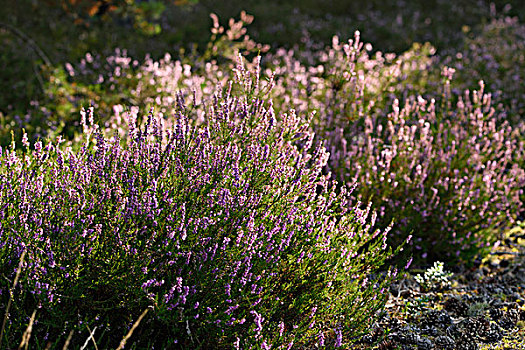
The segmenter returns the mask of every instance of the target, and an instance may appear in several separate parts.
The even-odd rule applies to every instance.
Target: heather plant
[[[495,232],[505,221],[510,225],[520,205],[515,195],[522,176],[516,164],[522,147],[517,140],[517,133],[506,124],[504,115],[491,110],[490,97],[482,92],[472,102],[470,96],[460,97],[450,91],[452,69],[445,69],[446,74],[436,80],[432,46],[417,46],[400,56],[378,53],[370,55],[371,46],[360,41],[359,32],[353,40],[341,44],[336,36],[331,47],[323,49],[311,46],[311,51],[294,52],[282,50],[262,58],[268,69],[269,82],[260,82],[274,88],[268,91],[272,99],[274,111],[283,112],[293,107],[300,115],[317,111],[309,128],[325,141],[332,157],[325,171],[331,171],[341,183],[359,183],[356,197],[364,201],[379,197],[376,208],[385,214],[383,228],[395,217],[400,221],[396,228],[401,242],[410,234],[416,235],[414,248],[418,256],[415,262],[437,259],[444,251],[448,259],[468,260],[470,256],[481,253],[496,239]],[[159,61],[147,60],[140,70],[134,96],[146,96],[140,106],[156,106],[167,124],[174,105],[185,96],[193,96],[188,103],[195,112],[189,123],[202,123],[203,101],[210,101],[216,84],[223,84],[239,71],[235,66],[222,70],[216,62],[207,62],[202,71],[167,57]],[[116,105],[108,126],[124,135],[122,105]],[[500,172],[489,176],[507,179],[509,190],[482,185],[485,173]],[[404,165],[394,171],[380,159],[399,146],[405,150],[391,155]],[[431,175],[423,175],[416,181],[417,165],[429,170]],[[395,117],[388,112],[405,103],[402,115]],[[427,135],[428,139],[420,140],[431,144],[414,147],[421,135]],[[474,136],[479,126],[488,137]],[[214,33],[225,32],[214,20]],[[518,173],[515,182],[509,174],[510,167]],[[437,149],[453,150],[436,157]],[[430,97],[416,99],[411,97],[422,93]],[[451,119],[457,114],[463,117],[462,122]],[[509,145],[500,143],[504,137],[510,140]],[[477,160],[488,168],[478,169]],[[430,131],[426,131],[425,122],[431,123]],[[369,135],[373,141],[370,145],[365,142]],[[481,118],[476,128],[473,118]],[[469,147],[462,147],[468,138]],[[415,138],[409,141],[406,135],[411,135]],[[471,192],[476,198],[472,205]],[[234,27],[241,28],[240,24],[234,22]],[[137,116],[137,108],[130,111]],[[254,60],[256,68],[260,57]],[[433,97],[438,100],[436,109]],[[448,136],[452,129],[457,133]],[[435,190],[441,191],[435,198]],[[500,153],[507,155],[500,159]]]
[[[361,29],[364,35],[379,50],[400,53],[406,50],[415,42],[430,42],[441,51],[454,52],[463,39],[462,27],[475,28],[489,18],[496,10],[519,16],[523,22],[523,1],[495,1],[496,6],[478,2],[466,1],[454,3],[441,0],[429,7],[425,1],[391,2],[369,2],[364,6],[339,0],[329,3],[317,0],[288,2],[230,1],[226,3],[207,0],[196,5],[187,1],[125,1],[46,1],[20,0],[1,9],[0,39],[4,48],[0,55],[3,68],[0,81],[4,82],[4,92],[0,97],[0,111],[13,117],[17,114],[22,115],[31,100],[43,101],[41,63],[48,65],[37,53],[36,47],[47,56],[54,67],[62,66],[67,62],[76,62],[87,52],[106,55],[117,47],[127,48],[133,57],[143,58],[147,52],[157,59],[167,52],[172,53],[181,47],[188,48],[196,46],[201,54],[204,50],[209,37],[206,19],[212,10],[223,18],[237,17],[242,10],[246,10],[255,15],[257,20],[250,26],[250,34],[258,42],[270,44],[275,48],[282,47],[290,48],[299,43],[299,49],[304,49],[302,39],[306,30],[314,43],[327,43],[333,34],[345,37],[357,28]],[[510,2],[513,6],[504,6]]]
[[[490,93],[485,93],[483,82],[478,91],[467,91],[459,96],[454,96],[450,89],[450,80],[454,71],[445,67],[443,93],[440,103],[420,97],[407,99],[403,106],[396,99],[387,118],[371,115],[364,116],[364,123],[355,122],[340,126],[328,141],[332,151],[329,167],[340,181],[359,181],[357,197],[364,201],[371,199],[385,227],[392,218],[397,218],[391,243],[403,241],[409,236],[415,237],[411,240],[415,263],[445,259],[449,263],[459,261],[467,263],[478,254],[483,255],[498,238],[498,230],[513,224],[521,206],[519,197],[525,178],[524,172],[520,165],[523,154],[523,144],[519,136],[519,130],[511,127],[505,117],[505,113],[492,107]]]
[[[372,58],[369,54],[371,47],[360,42],[359,32],[354,39],[345,44],[335,37],[330,48],[315,48],[312,42],[311,51],[301,51],[297,53],[280,49],[274,54],[254,57],[249,66],[258,67],[262,64],[269,79],[262,83],[272,85],[271,94],[274,110],[283,112],[293,108],[299,113],[308,114],[316,111],[311,130],[322,136],[343,121],[362,119],[366,113],[382,113],[397,95],[407,96],[411,93],[422,92],[432,83],[427,73],[432,61],[433,48],[429,45],[414,45],[413,49],[399,56],[377,52]],[[236,72],[236,64],[232,52],[224,49],[246,31],[242,24],[251,22],[251,17],[241,16],[241,22],[230,21],[230,29],[222,36],[214,36],[225,32],[218,24],[214,15],[213,36],[209,46],[209,57],[215,57],[220,51],[222,59],[230,63],[221,65],[214,60],[202,61],[203,57],[196,59],[194,66],[174,59],[168,54],[156,62],[149,57],[135,74],[136,84],[130,91],[137,106],[155,107],[159,114],[169,119],[174,103],[181,94],[194,95],[194,101],[209,101],[216,85],[225,84]],[[122,105],[113,105],[113,116],[105,124],[117,131],[122,121],[120,114],[123,110]],[[259,46],[250,41],[247,45],[237,47],[235,59],[248,56]],[[107,60],[131,62],[125,53]],[[192,122],[201,123],[200,118]],[[244,47],[244,52],[238,51]]]
[[[508,123],[515,124],[509,116],[509,109],[516,116],[515,102],[508,102],[519,88],[513,89],[511,84],[509,95],[496,90],[496,102],[490,102],[491,95],[478,92],[473,103],[468,90],[465,97],[458,97],[467,86],[462,81],[470,70],[466,68],[459,82],[450,79],[455,70],[444,67],[444,76],[437,75],[441,62],[431,47],[415,45],[413,49],[399,56],[377,52],[374,57],[369,55],[372,46],[360,42],[359,32],[355,38],[341,45],[336,36],[331,48],[296,54],[292,51],[279,50],[273,59],[274,65],[283,62],[277,70],[275,78],[276,104],[292,104],[303,110],[317,110],[318,114],[311,126],[324,139],[331,154],[328,169],[342,182],[358,182],[358,198],[365,201],[371,198],[387,223],[393,218],[399,219],[395,229],[401,241],[412,233],[416,238],[413,243],[416,263],[439,259],[442,254],[450,261],[459,260],[466,262],[475,254],[484,254],[490,244],[497,240],[497,229],[511,226],[521,207],[518,195],[523,179],[522,170],[522,147],[518,130],[510,127]],[[426,106],[437,103],[437,116],[427,120],[426,111],[412,113],[420,107],[406,107],[406,114],[397,119],[390,112],[401,104],[415,106],[420,102]],[[481,180],[488,172],[491,177],[506,178],[499,188],[492,188],[491,181],[485,186]],[[505,65],[518,60],[511,55],[520,55],[520,50],[509,49],[504,59]],[[518,65],[508,71],[502,70],[508,78],[512,71],[514,79],[520,74]],[[437,155],[438,149],[454,149],[452,153]],[[469,81],[484,76],[480,73],[468,76]],[[522,40],[508,40],[517,49]],[[469,140],[469,147],[457,147],[463,140]],[[415,146],[419,141],[430,142],[432,150],[422,144]],[[493,41],[499,43],[500,32],[495,32]],[[441,186],[445,187],[443,193],[433,195]],[[424,122],[430,122],[430,131],[425,131]],[[480,165],[475,162],[488,162],[486,170]],[[511,37],[515,39],[519,32],[513,29]],[[457,114],[462,115],[461,121],[452,119]],[[428,140],[420,140],[421,134],[427,134]],[[417,165],[424,169],[422,174],[418,175]],[[411,96],[423,95],[419,102]],[[511,173],[511,168],[517,172],[515,179]],[[483,122],[474,122],[475,118],[481,118]],[[458,133],[449,136],[451,129]],[[432,174],[424,174],[427,167]],[[476,197],[472,206],[472,194]]]
[[[384,262],[402,249],[391,250],[386,243],[388,229],[375,230],[376,214],[368,207],[350,203],[352,188],[338,186],[322,173],[329,156],[323,145],[317,145],[306,118],[292,110],[276,116],[269,98],[270,86],[261,84],[257,68],[254,73],[238,62],[234,82],[216,89],[212,101],[199,108],[189,108],[181,94],[177,99],[171,123],[150,112],[143,127],[137,126],[136,114],[127,114],[129,126],[126,140],[104,135],[94,121],[94,107],[81,113],[85,139],[80,150],[68,148],[62,142],[36,142],[32,152],[26,136],[22,139],[26,153],[17,152],[14,145],[2,152],[0,179],[0,272],[4,277],[0,283],[0,302],[5,305],[20,263],[23,269],[15,289],[4,345],[16,345],[29,321],[32,325],[33,339],[61,347],[69,331],[90,333],[92,341],[104,347],[116,347],[140,314],[141,323],[127,343],[135,342],[138,346],[188,348],[241,348],[344,347],[366,330],[388,298],[384,291],[397,275],[395,268],[381,269]],[[201,124],[190,123],[202,109]],[[78,336],[68,338],[73,346],[80,346]]]
[[[401,98],[415,94],[422,94],[433,86],[428,73],[433,60],[434,48],[428,44],[422,45],[416,44],[409,50],[401,55],[378,52],[372,54],[372,44],[362,42],[358,30],[353,38],[343,43],[337,36],[333,37],[331,46],[324,48],[315,48],[299,51],[278,49],[276,53],[264,58],[269,64],[268,72],[275,70],[274,104],[279,108],[285,109],[292,104],[297,110],[304,111],[315,110],[319,112],[314,122],[314,130],[321,135],[348,121],[360,120],[369,113],[382,114],[395,98]]]
[[[18,141],[24,128],[35,141],[38,137],[62,135],[68,139],[74,138],[80,127],[76,117],[80,108],[92,105],[96,108],[103,124],[113,124],[107,120],[123,106],[136,106],[144,110],[154,107],[162,116],[169,116],[173,105],[181,91],[188,95],[196,92],[198,100],[211,98],[216,85],[225,83],[234,73],[236,57],[239,53],[253,61],[251,65],[255,67],[260,58],[253,55],[268,51],[268,46],[258,44],[247,36],[245,26],[253,21],[253,17],[243,12],[239,21],[230,19],[228,28],[219,25],[218,17],[212,13],[212,36],[203,54],[179,52],[180,59],[174,60],[169,52],[157,61],[148,55],[142,62],[128,55],[126,50],[118,49],[109,57],[88,53],[77,63],[67,63],[62,67],[49,67],[46,72],[45,101],[35,102],[23,116],[9,116],[10,124],[3,138],[4,146],[11,141],[10,130],[15,129],[15,136]],[[309,113],[313,110],[326,110],[328,115],[319,116],[330,120],[339,118],[348,119],[361,117],[368,111],[364,109],[368,101],[373,101],[376,111],[380,106],[385,107],[397,96],[416,91],[421,94],[429,83],[428,70],[434,50],[430,45],[415,44],[413,48],[400,56],[378,52],[371,56],[372,45],[360,43],[358,33],[354,41],[344,44],[335,36],[331,47],[323,48],[307,40],[305,49],[296,52],[278,48],[276,53],[262,57],[269,76],[274,75],[273,101],[276,111],[285,111],[293,107],[300,113]],[[354,102],[362,103],[358,111],[353,109]],[[323,129],[315,129],[321,134]]]

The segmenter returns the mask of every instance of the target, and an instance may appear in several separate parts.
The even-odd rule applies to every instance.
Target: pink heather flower
[[[27,134],[24,131],[22,139],[22,145],[25,147],[29,147],[30,144],[29,143]]]
[[[90,125],[93,126],[94,124],[94,107],[92,106],[90,106],[88,110],[88,120]]]
[[[285,328],[285,327],[284,323],[281,321],[279,324],[279,335],[281,338],[284,332]]]
[[[239,337],[236,337],[236,339],[234,343],[234,345],[233,343],[235,349],[240,349],[240,341]]]
[[[312,318],[315,314],[317,310],[317,307],[314,306],[311,311],[310,318]]]
[[[335,347],[341,347],[342,345],[342,333],[341,329],[337,329],[335,330],[336,336],[336,340]]]
[[[86,126],[86,112],[84,108],[82,107],[80,112],[81,118],[81,124],[82,126]]]
[[[407,263],[405,267],[405,270],[409,268],[413,260],[412,256]]]
[[[264,319],[260,314],[253,310],[249,312],[253,315],[254,315],[255,319],[254,320],[256,327],[255,331],[257,332],[257,335],[259,335],[263,328],[262,325],[262,323]]]
[[[324,346],[325,338],[323,333],[321,332],[319,335],[319,340],[318,345],[320,346]]]

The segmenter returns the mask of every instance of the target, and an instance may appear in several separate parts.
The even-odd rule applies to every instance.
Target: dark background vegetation
[[[272,48],[302,46],[307,35],[312,41],[326,45],[335,34],[348,39],[358,28],[366,41],[372,43],[376,50],[399,53],[407,49],[415,42],[429,42],[441,52],[452,51],[461,44],[465,35],[473,35],[494,14],[505,14],[522,18],[525,14],[525,2],[518,0],[477,1],[473,0],[452,1],[444,0],[404,0],[387,2],[374,0],[364,2],[337,0],[298,0],[282,1],[234,0],[224,1],[202,0],[170,0],[150,1],[128,0],[1,0],[0,5],[0,81],[2,92],[0,96],[0,111],[4,116],[22,113],[33,100],[41,100],[47,71],[70,62],[77,62],[86,52],[108,54],[118,47],[127,49],[130,56],[142,60],[148,52],[154,59],[169,51],[175,58],[181,49],[203,50],[210,37],[211,13],[216,13],[224,25],[231,16],[237,18],[242,9],[256,17],[247,32],[257,42],[270,44]]]

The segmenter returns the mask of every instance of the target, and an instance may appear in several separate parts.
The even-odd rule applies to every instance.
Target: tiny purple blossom
[[[413,260],[412,256],[407,263],[405,267],[405,270],[407,270],[410,266]]]

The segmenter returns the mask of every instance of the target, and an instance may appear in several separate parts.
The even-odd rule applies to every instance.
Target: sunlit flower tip
[[[405,270],[409,268],[413,260],[412,256],[407,263],[405,267]]]
[[[27,134],[24,131],[22,139],[22,145],[25,147],[29,147],[29,143]]]
[[[282,336],[284,332],[285,328],[284,322],[281,321],[279,324],[279,336],[283,337]]]

